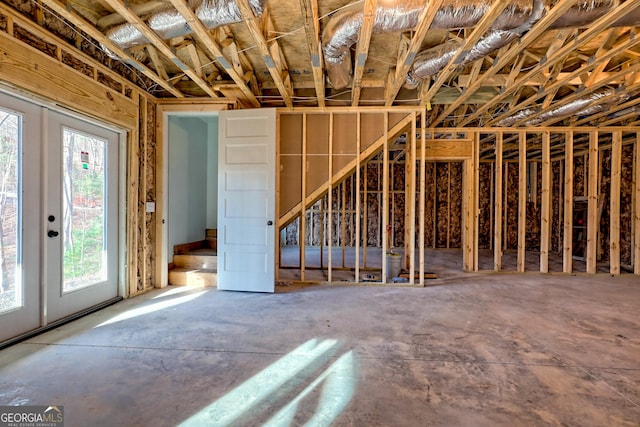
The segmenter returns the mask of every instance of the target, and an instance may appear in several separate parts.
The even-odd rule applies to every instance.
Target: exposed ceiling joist
[[[78,28],[100,43],[116,55],[117,55],[130,65],[173,95],[180,98],[185,97],[182,93],[173,87],[167,80],[163,79],[157,74],[152,71],[145,65],[138,61],[110,40],[95,27],[87,22],[83,17],[65,3],[64,4],[58,0],[43,0],[43,3],[60,16],[70,22]]]
[[[237,0],[238,5],[243,17],[245,23],[250,32],[274,82],[284,102],[287,107],[293,107],[291,80],[289,75],[282,63],[277,40],[272,41],[270,47],[265,38],[263,32],[259,27],[255,16],[247,0]]]
[[[160,52],[171,61],[186,75],[198,85],[205,93],[214,98],[218,98],[218,96],[205,80],[199,76],[195,70],[183,62],[167,44],[164,40],[163,40],[152,30],[148,26],[139,16],[124,3],[119,0],[103,0],[113,8],[116,12],[120,14],[139,31],[148,40],[153,43]]]
[[[498,0],[493,3],[489,11],[483,17],[473,30],[469,37],[465,39],[464,43],[453,56],[447,65],[438,75],[438,77],[425,96],[427,102],[432,98],[440,87],[453,75],[457,68],[458,61],[463,58],[467,51],[479,41],[495,20],[509,4],[509,0]]]
[[[257,108],[261,105],[253,93],[248,87],[244,79],[243,75],[238,73],[234,68],[231,61],[226,58],[221,48],[202,23],[184,0],[169,0],[176,9],[185,19],[202,45],[216,60],[238,86],[250,104]]]
[[[392,79],[386,89],[385,98],[385,106],[391,106],[403,84],[404,84],[406,75],[414,61],[416,55],[420,49],[423,41],[430,27],[437,12],[441,6],[444,0],[435,0],[429,6],[424,8],[419,18],[419,23],[411,39],[409,46],[404,54],[399,55],[395,69],[390,69],[390,76]]]
[[[514,43],[511,48],[494,63],[475,83],[468,87],[467,91],[462,95],[460,99],[446,108],[444,112],[431,123],[434,126],[441,122],[449,114],[469,96],[484,84],[484,80],[496,74],[515,59],[521,53],[527,54],[527,48],[554,23],[557,19],[565,13],[575,4],[577,0],[562,0],[544,15],[542,19],[535,24],[532,29],[525,34],[518,43]],[[477,109],[472,118],[477,118],[480,114]],[[505,87],[503,93],[509,89]],[[464,120],[468,123],[471,120]]]
[[[601,31],[611,26],[616,20],[637,8],[640,4],[640,0],[630,0],[613,9],[590,25],[587,29],[578,36],[573,43],[565,45],[548,58],[544,65],[539,64],[519,78],[512,87],[503,92],[492,101],[480,107],[477,111],[460,123],[461,127],[467,125],[486,111],[493,106],[504,101],[505,98],[516,90],[519,82],[524,81],[541,72],[544,67],[550,66],[562,60],[574,50],[589,42],[599,35]]]
[[[355,63],[353,75],[352,90],[352,106],[357,106],[359,102],[361,89],[362,77],[368,54],[370,42],[376,15],[377,0],[365,0],[363,12],[363,20],[356,48]]]
[[[319,35],[319,23],[318,0],[299,0],[300,4],[307,42],[309,50],[313,75],[314,81],[314,86],[319,107],[325,108],[325,87],[324,80],[323,59]]]

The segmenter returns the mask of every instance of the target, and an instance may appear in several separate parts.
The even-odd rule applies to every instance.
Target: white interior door
[[[252,110],[222,111],[219,116],[218,243],[218,289],[243,291],[266,292],[274,292],[275,218],[275,109],[253,109]]]
[[[48,140],[46,144],[47,168],[45,190],[45,230],[44,261],[46,277],[46,319],[48,323],[106,301],[118,295],[118,152],[119,136],[116,132],[55,112],[48,112]]]
[[[40,115],[40,108],[32,104],[4,94],[0,93],[0,326],[0,342],[38,328],[41,324],[40,311],[40,244],[41,240],[40,201],[41,130]]]

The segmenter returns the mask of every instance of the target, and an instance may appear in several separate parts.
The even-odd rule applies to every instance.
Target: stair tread
[[[198,249],[192,250],[184,253],[178,254],[175,255],[184,256],[217,256],[217,252],[213,249],[209,248],[200,248]]]
[[[173,272],[180,273],[196,273],[194,272],[201,273],[209,273],[216,274],[217,270],[216,269],[196,268],[191,268],[177,267],[170,270],[169,269],[169,273]]]

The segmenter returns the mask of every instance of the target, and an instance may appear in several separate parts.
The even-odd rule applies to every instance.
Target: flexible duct
[[[322,37],[323,50],[329,80],[334,88],[339,89],[349,85],[351,78],[351,66],[350,49],[357,41],[363,21],[363,5],[361,1],[350,5],[333,14],[324,29]],[[417,26],[420,15],[425,7],[429,6],[429,0],[407,0],[396,6],[377,5],[374,21],[373,32],[377,34],[410,30]],[[490,8],[493,2],[486,0],[452,0],[439,9],[431,25],[431,29],[452,29],[469,27],[475,25]],[[491,28],[497,30],[513,28],[522,24],[531,14],[531,0],[514,0],[493,23]]]
[[[588,116],[606,110],[610,106],[618,103],[627,101],[631,96],[626,93],[617,93],[612,89],[607,89],[592,93],[588,96],[573,101],[567,104],[539,114],[534,118],[524,122],[524,126],[534,126],[556,117],[565,117],[573,115],[580,116]],[[532,116],[538,112],[534,109],[524,109],[515,114],[496,123],[497,127],[507,127]]]
[[[195,9],[195,14],[205,27],[209,29],[242,21],[242,15],[236,2],[232,0],[189,0],[189,6]],[[172,9],[155,13],[146,19],[147,25],[163,39],[168,39],[193,33],[191,29],[183,16],[177,10]],[[149,43],[142,33],[130,23],[124,23],[108,30],[106,34],[109,39],[120,47],[124,49],[143,44]],[[249,4],[255,15],[260,16],[264,9],[265,0],[249,0]],[[103,47],[110,56],[116,57],[113,53]]]
[[[487,55],[512,42],[531,29],[535,23],[541,19],[545,11],[543,0],[534,0],[533,7],[527,20],[518,26],[511,29],[498,29],[492,30],[467,52],[458,65],[464,65]],[[406,77],[405,87],[409,89],[415,89],[425,77],[434,75],[446,66],[462,46],[462,42],[451,41],[444,44],[420,52],[416,57],[413,64]]]

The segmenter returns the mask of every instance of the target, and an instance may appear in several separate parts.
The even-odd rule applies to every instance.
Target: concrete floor
[[[167,288],[127,300],[9,348],[0,351],[0,405],[64,405],[66,426],[172,426],[185,422],[189,425],[292,425],[383,426],[640,426],[640,280],[636,277],[465,274],[426,288],[402,288],[344,285],[282,286],[274,295],[226,292],[210,288]]]

